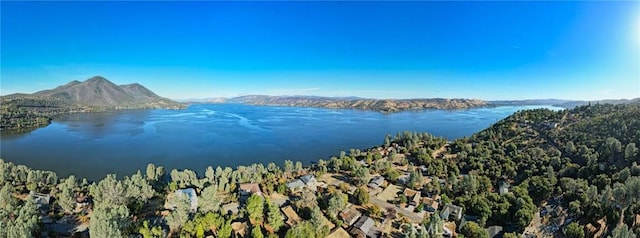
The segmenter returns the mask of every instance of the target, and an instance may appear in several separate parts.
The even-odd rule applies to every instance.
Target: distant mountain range
[[[489,101],[489,104],[496,106],[513,106],[536,105],[549,105],[571,109],[580,106],[591,104],[624,104],[636,102],[640,102],[640,98],[635,98],[633,99],[610,99],[589,101],[579,100],[548,99],[540,99],[518,100],[507,100]]]
[[[231,98],[214,98],[203,100],[191,100],[192,103],[237,103],[251,105],[280,106],[305,107],[331,108],[342,109],[355,109],[376,111],[384,113],[392,113],[410,110],[437,109],[462,109],[488,106],[487,102],[475,99],[446,99],[442,98],[422,99],[373,99],[353,97],[331,97],[309,96],[277,96],[255,95],[249,95]]]
[[[159,96],[150,90],[139,84],[117,85],[100,76],[95,76],[83,82],[73,81],[53,89],[45,90],[30,94],[13,94],[0,97],[0,112],[2,116],[0,120],[0,128],[5,129],[31,128],[48,124],[53,116],[64,113],[83,112],[90,112],[123,109],[169,108],[174,109],[184,108],[186,105]]]
[[[577,106],[586,105],[590,103],[613,104],[627,103],[640,101],[640,98],[632,99],[585,101],[554,99],[505,100],[486,101],[475,99],[446,99],[442,98],[420,99],[376,99],[353,97],[332,97],[310,96],[278,96],[256,95],[249,95],[240,97],[226,98],[220,97],[214,98],[184,100],[190,103],[235,103],[251,105],[305,107],[332,108],[370,110],[385,113],[392,113],[409,110],[436,109],[462,109],[482,107],[509,106],[548,105],[570,109]]]

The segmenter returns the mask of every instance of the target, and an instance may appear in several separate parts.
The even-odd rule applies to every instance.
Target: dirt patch
[[[401,188],[398,186],[391,184],[386,188],[386,189],[379,194],[378,194],[377,198],[383,201],[393,200],[395,199],[397,194],[401,191]]]

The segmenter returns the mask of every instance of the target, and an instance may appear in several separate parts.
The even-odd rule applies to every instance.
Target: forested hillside
[[[550,204],[569,213],[564,223],[557,226],[568,225],[574,230],[592,230],[603,222],[608,225],[609,231],[626,232],[633,225],[637,226],[640,209],[640,160],[637,145],[640,141],[640,103],[633,104],[581,106],[572,110],[552,111],[543,109],[518,112],[470,138],[456,141],[452,147],[452,152],[457,154],[456,161],[463,173],[477,174],[481,180],[484,176],[495,184],[501,181],[506,181],[527,191],[538,210],[543,210]],[[470,202],[479,197],[490,201],[487,208],[473,213],[483,216],[488,216],[490,223],[504,224],[505,211],[501,209],[501,201],[494,201],[487,191],[480,191],[480,194],[457,197],[458,202],[472,206],[477,205]],[[522,225],[533,219],[533,208],[524,216],[516,219],[523,219]],[[582,237],[582,235],[566,235],[570,237]]]
[[[201,176],[189,169],[166,172],[162,167],[150,164],[145,171],[119,179],[111,174],[101,181],[91,182],[71,176],[61,180],[52,172],[34,170],[0,160],[0,237],[26,237],[47,234],[58,236],[125,237],[131,235],[146,237],[339,237],[363,235],[389,237],[489,237],[499,233],[504,237],[637,237],[640,231],[640,155],[637,148],[640,138],[640,103],[624,105],[587,105],[570,110],[554,111],[544,109],[521,111],[468,138],[451,141],[424,133],[405,132],[385,137],[382,145],[364,150],[353,149],[305,168],[300,162],[285,161],[284,166],[256,164],[234,168],[208,167]],[[56,228],[66,224],[73,232]]]

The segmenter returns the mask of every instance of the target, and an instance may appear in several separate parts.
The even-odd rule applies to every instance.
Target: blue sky
[[[353,96],[380,98],[429,98],[530,99],[535,98],[592,99],[640,97],[640,2],[636,1],[488,2],[185,2],[11,2],[1,1],[1,95],[19,92],[33,92],[54,87],[73,80],[84,80],[95,75],[101,75],[118,84],[138,82],[161,95],[175,99],[236,96],[250,94],[290,95]]]

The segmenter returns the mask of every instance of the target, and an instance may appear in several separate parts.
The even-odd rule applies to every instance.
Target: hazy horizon
[[[606,2],[563,2],[1,2],[1,69],[0,94],[31,93],[65,84],[73,80],[83,81],[98,74],[117,84],[140,83],[161,96],[174,99],[195,99],[249,95],[291,95],[376,98],[473,98],[487,100],[559,99],[576,100],[631,99],[640,96],[640,1]]]

